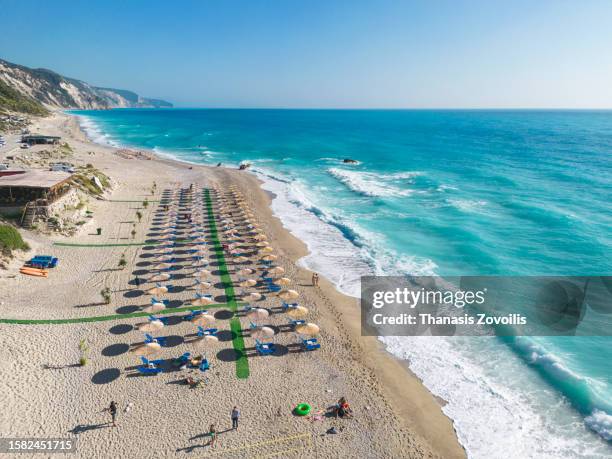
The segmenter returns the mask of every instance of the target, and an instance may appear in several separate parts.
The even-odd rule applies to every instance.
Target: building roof
[[[3,176],[0,177],[0,188],[7,187],[47,188],[48,189],[58,185],[70,178],[72,174],[66,172],[60,171],[32,170],[28,170],[24,172],[26,173]]]
[[[27,134],[29,135],[24,135],[23,134],[22,139],[59,139],[62,137],[58,136],[43,135],[35,134]]]

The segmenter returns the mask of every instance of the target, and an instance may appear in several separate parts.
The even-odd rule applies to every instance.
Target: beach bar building
[[[70,190],[70,180],[72,174],[61,171],[31,170],[27,170],[7,175],[0,176],[0,207],[8,207],[23,206],[30,202],[44,200],[47,206],[61,197]]]
[[[61,137],[57,136],[37,135],[25,135],[21,137],[21,142],[31,145],[42,144],[58,144],[61,138]]]

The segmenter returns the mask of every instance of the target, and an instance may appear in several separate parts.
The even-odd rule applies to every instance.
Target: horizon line
[[[179,109],[188,110],[294,110],[357,110],[364,111],[368,110],[379,111],[612,111],[612,107],[599,108],[593,107],[298,107],[235,107],[231,106],[223,107],[189,106],[175,106],[171,107],[116,107],[108,109],[91,109],[69,108],[62,109],[69,111],[93,111],[116,110],[148,110],[152,109],[167,110]]]

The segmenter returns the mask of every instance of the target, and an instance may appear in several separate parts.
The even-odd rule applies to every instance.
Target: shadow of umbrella
[[[91,383],[98,385],[108,384],[119,378],[120,374],[120,370],[117,368],[107,368],[109,369],[102,370],[93,375],[91,379]]]
[[[242,357],[243,356],[242,352],[236,350],[232,348],[228,348],[222,350],[217,353],[217,357],[220,361],[227,362],[232,362],[236,361]]]
[[[121,355],[129,350],[129,345],[124,343],[115,343],[117,344],[110,345],[103,349],[101,353],[103,356],[110,357]]]

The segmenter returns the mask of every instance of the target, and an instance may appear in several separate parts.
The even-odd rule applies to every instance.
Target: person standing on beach
[[[312,284],[314,287],[318,287],[319,282],[319,278],[318,273],[313,273],[312,278]]]
[[[232,429],[237,430],[238,426],[239,416],[240,418],[240,412],[237,406],[234,406],[231,412],[232,428]]]
[[[212,447],[214,447],[216,443],[217,435],[217,434],[214,423],[213,425],[212,423],[209,428],[209,432],[210,440],[208,445]]]
[[[117,411],[117,405],[115,401],[111,401],[110,406],[104,410],[102,411],[107,411],[110,413],[112,421],[112,425],[113,427],[117,427],[116,423]]]

